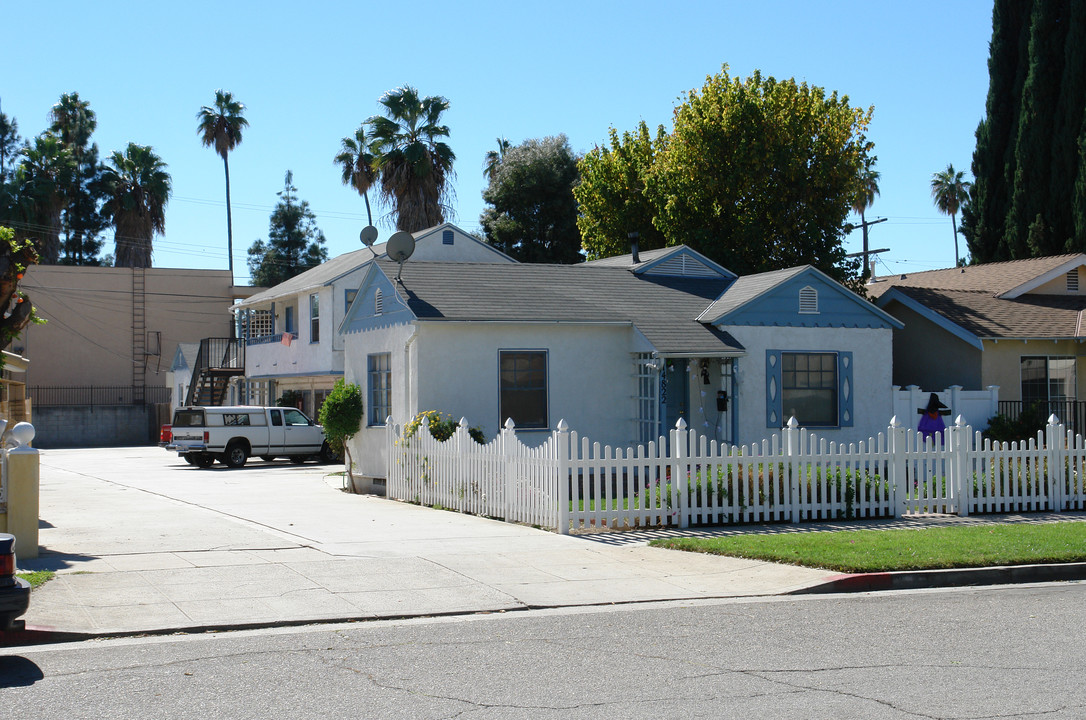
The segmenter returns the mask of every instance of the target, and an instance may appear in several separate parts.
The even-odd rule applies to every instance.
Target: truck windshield
[[[202,410],[180,410],[175,413],[173,424],[174,427],[199,427],[204,425],[204,414]]]

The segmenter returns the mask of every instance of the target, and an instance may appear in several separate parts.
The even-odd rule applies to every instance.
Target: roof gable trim
[[[1056,267],[996,297],[1006,299],[1015,299],[1051,281],[1067,274],[1070,270],[1086,265],[1086,254],[1079,254]]]
[[[922,303],[910,297],[896,288],[891,288],[878,299],[878,307],[883,308],[891,302],[896,301],[936,325],[975,348],[983,351],[983,343],[977,336],[932,310]]]

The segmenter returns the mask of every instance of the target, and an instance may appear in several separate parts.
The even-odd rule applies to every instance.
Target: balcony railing
[[[1042,412],[1042,421],[1046,421],[1053,414],[1068,428],[1080,433],[1086,430],[1086,401],[1068,400],[1034,401],[1026,403],[1022,401],[1007,401],[1001,400],[998,404],[998,412],[1012,420],[1018,419],[1022,412],[1035,404],[1039,406]]]
[[[245,343],[250,346],[257,345],[277,343],[282,343],[283,333],[279,333],[275,334],[248,338]],[[292,333],[293,338],[297,340],[297,334]]]

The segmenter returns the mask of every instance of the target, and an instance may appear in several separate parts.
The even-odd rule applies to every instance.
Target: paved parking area
[[[59,576],[33,593],[27,625],[95,635],[394,617],[644,601],[779,594],[818,585],[832,574],[824,571],[648,548],[647,539],[565,536],[517,525],[344,492],[338,467],[252,460],[243,469],[195,468],[157,447],[41,451],[40,558],[20,562],[21,569],[53,569]]]

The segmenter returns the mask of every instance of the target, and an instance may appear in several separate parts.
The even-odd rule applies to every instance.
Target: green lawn
[[[1042,524],[1023,524],[888,530],[790,532],[770,534],[747,534],[716,538],[683,538],[654,540],[650,544],[656,547],[701,552],[827,569],[850,573],[1048,563],[1086,562],[1086,522],[1058,522]]]

